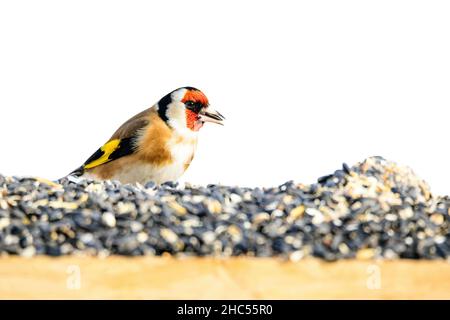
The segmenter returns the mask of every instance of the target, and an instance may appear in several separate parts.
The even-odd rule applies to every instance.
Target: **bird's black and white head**
[[[157,105],[159,116],[172,128],[179,131],[184,131],[189,130],[192,132],[198,132],[204,124],[206,122],[216,123],[222,125],[224,118],[218,111],[214,110],[209,106],[209,102],[204,93],[197,89],[192,87],[183,87],[173,91],[162,98]]]

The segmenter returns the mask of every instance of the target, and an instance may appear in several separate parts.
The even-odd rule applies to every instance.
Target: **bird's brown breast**
[[[138,158],[147,163],[157,166],[163,166],[171,163],[173,159],[170,151],[168,147],[168,143],[172,136],[173,132],[157,114],[156,112],[151,112],[149,116],[149,125],[143,129],[138,144],[139,146],[137,152]]]

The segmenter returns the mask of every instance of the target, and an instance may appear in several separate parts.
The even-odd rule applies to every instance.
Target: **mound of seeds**
[[[253,256],[285,256],[295,261],[310,256],[331,260],[346,258],[420,258],[429,259],[450,257],[450,197],[433,197],[428,186],[409,169],[378,157],[372,157],[350,168],[345,163],[342,168],[310,185],[296,184],[291,181],[272,189],[245,188],[210,185],[206,187],[180,186],[169,182],[159,187],[150,182],[146,186],[121,184],[113,181],[97,182],[85,180],[75,183],[64,179],[56,183],[36,178],[0,177],[0,255],[11,254],[30,256],[42,254],[56,256],[70,254],[107,255],[116,254],[133,256],[170,254],[203,256],[207,255],[222,256],[248,255]]]

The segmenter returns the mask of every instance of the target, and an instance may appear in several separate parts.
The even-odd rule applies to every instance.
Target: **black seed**
[[[351,167],[345,164],[333,173],[318,179],[318,183],[309,185],[295,184],[292,180],[273,188],[245,188],[216,185],[179,187],[176,182],[168,182],[158,186],[150,181],[145,186],[123,185],[115,181],[98,182],[86,180],[75,183],[61,178],[59,187],[31,178],[5,177],[0,175],[0,253],[24,255],[64,255],[82,252],[87,254],[160,255],[166,252],[176,255],[229,255],[286,256],[298,250],[304,256],[311,255],[330,261],[358,256],[364,249],[372,251],[372,257],[425,259],[448,258],[450,251],[449,221],[450,197],[432,197],[429,187],[409,169],[375,156]],[[378,197],[380,186],[385,187],[383,197]]]

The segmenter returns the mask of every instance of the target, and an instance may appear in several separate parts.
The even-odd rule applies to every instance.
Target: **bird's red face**
[[[198,131],[202,127],[205,122],[211,122],[223,125],[222,124],[224,117],[220,113],[210,108],[208,100],[204,93],[197,89],[193,88],[186,88],[187,90],[182,99],[181,102],[183,102],[185,106],[186,118],[186,124],[188,128],[194,131]]]
[[[198,131],[203,125],[203,123],[200,119],[200,115],[199,114],[201,110],[208,107],[209,103],[207,97],[200,91],[188,89],[185,94],[181,101],[185,104],[186,119],[186,123],[188,128],[194,131]]]

